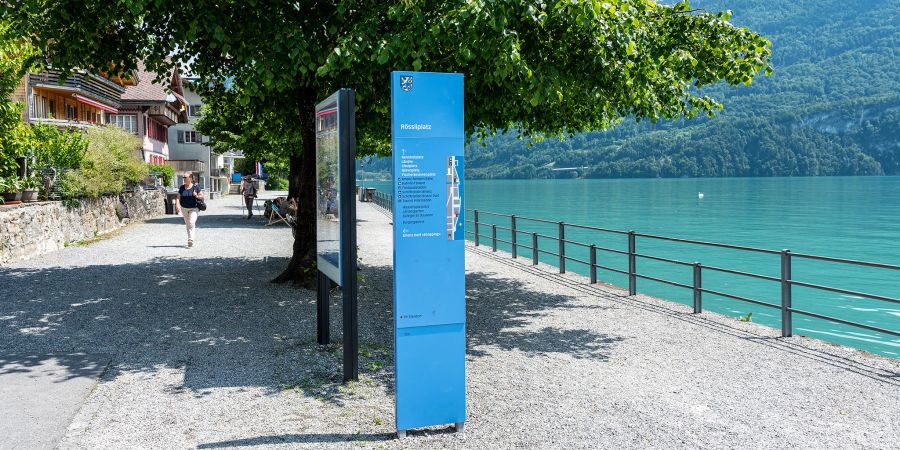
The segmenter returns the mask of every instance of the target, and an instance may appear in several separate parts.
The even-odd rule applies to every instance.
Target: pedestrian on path
[[[257,194],[257,188],[249,175],[242,178],[240,189],[244,199],[245,205],[247,209],[248,213],[247,219],[251,219],[253,215],[253,211],[252,211],[254,199],[256,198]]]
[[[185,173],[184,178],[184,184],[179,187],[179,201],[176,205],[176,213],[180,212],[183,216],[187,231],[188,237],[187,247],[191,248],[194,242],[196,223],[199,211],[197,202],[204,199],[204,194],[202,189],[193,183],[193,175],[190,173]]]

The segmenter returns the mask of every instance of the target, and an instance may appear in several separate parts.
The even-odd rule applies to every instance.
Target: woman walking
[[[187,247],[191,248],[193,245],[198,214],[197,201],[204,199],[204,194],[201,188],[193,183],[193,177],[191,173],[185,173],[184,178],[184,184],[179,187],[179,200],[176,206],[176,213],[181,212],[187,229],[188,239]]]
[[[248,174],[247,176],[243,177],[240,187],[240,190],[243,196],[245,204],[248,214],[247,219],[251,219],[253,215],[253,211],[252,211],[254,200],[257,192],[255,184],[252,179]]]

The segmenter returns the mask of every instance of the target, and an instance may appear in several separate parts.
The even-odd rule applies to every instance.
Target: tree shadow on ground
[[[241,228],[265,228],[269,220],[262,215],[254,215],[254,218],[248,219],[244,216],[236,214],[214,214],[200,213],[197,222],[198,229],[209,228],[228,228],[232,229]],[[180,215],[168,215],[160,217],[146,220],[143,223],[152,224],[184,225],[184,218]],[[288,224],[282,223],[271,225],[272,226],[283,228],[289,228]]]
[[[286,434],[239,439],[217,442],[199,444],[197,449],[229,448],[242,447],[299,443],[330,443],[351,442],[364,443],[376,441],[386,441],[394,439],[394,433],[343,434],[336,434]]]
[[[466,273],[467,355],[479,357],[490,356],[486,348],[494,347],[504,350],[515,350],[530,356],[542,356],[553,353],[564,354],[581,359],[606,360],[612,346],[623,339],[587,329],[550,326],[534,327],[540,317],[553,311],[577,309],[590,313],[598,313],[607,308],[599,305],[586,306],[577,302],[575,296],[543,292],[529,289],[520,280],[499,277],[495,274],[480,272]],[[367,266],[363,272],[365,280],[360,289],[360,305],[364,304],[366,293],[370,290],[378,292],[392,292],[392,268],[388,266]],[[392,326],[383,326],[373,331],[381,342],[392,342]],[[393,325],[392,309],[384,308],[374,312],[380,316],[377,322]]]
[[[339,404],[347,393],[340,390],[341,295],[338,289],[331,296],[331,326],[336,348],[330,349],[316,345],[315,292],[269,282],[282,270],[288,258],[179,258],[159,257],[137,263],[105,264],[74,267],[18,268],[0,266],[0,383],[5,370],[33,370],[49,358],[57,358],[72,378],[91,370],[78,355],[110,355],[113,362],[106,376],[109,380],[124,372],[156,372],[165,367],[184,370],[183,389],[202,396],[211,388],[257,386],[274,393],[289,389]],[[538,356],[550,353],[567,353],[579,358],[606,359],[605,351],[618,339],[589,331],[547,327],[531,330],[529,323],[548,308],[573,308],[572,297],[529,291],[514,280],[476,273],[468,275],[469,353],[477,357],[488,356],[481,348],[492,346]],[[360,287],[361,372],[391,392],[393,388],[392,271],[388,266],[363,266],[361,273],[366,280]]]
[[[673,302],[655,303],[637,300],[627,295],[627,290],[609,285],[591,285],[584,282],[584,277],[559,274],[512,259],[508,253],[502,252],[495,253],[488,250],[467,246],[468,251],[518,269],[528,274],[577,292],[593,296],[603,300],[668,316],[709,330],[714,333],[735,337],[754,344],[762,345],[801,357],[817,361],[832,367],[855,373],[880,382],[900,387],[900,371],[886,369],[867,362],[863,359],[847,356],[808,345],[803,340],[777,337],[755,333],[737,325],[736,320],[733,325],[728,323],[734,319],[722,317],[713,318],[690,313],[687,308]]]

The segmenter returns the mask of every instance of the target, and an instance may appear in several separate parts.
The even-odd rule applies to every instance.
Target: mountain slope
[[[467,178],[526,178],[560,176],[615,177],[867,175],[900,173],[900,20],[900,0],[823,1],[695,0],[691,6],[712,10],[733,9],[733,23],[760,31],[773,41],[775,73],[770,77],[760,77],[749,87],[714,86],[704,91],[723,102],[726,108],[716,118],[653,124],[624,123],[614,130],[581,134],[561,142],[553,139],[530,145],[511,136],[499,136],[468,146],[467,155]],[[552,171],[562,167],[580,168],[574,171]]]

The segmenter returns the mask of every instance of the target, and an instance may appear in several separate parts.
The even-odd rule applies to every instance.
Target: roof
[[[173,80],[178,78],[176,73],[162,84],[154,82],[157,75],[156,73],[147,71],[143,61],[138,61],[137,65],[137,69],[133,77],[137,82],[133,85],[125,85],[125,91],[121,97],[122,101],[132,102],[137,101],[160,102],[165,102],[171,87],[176,88],[172,90],[180,90],[179,87],[170,86]]]

